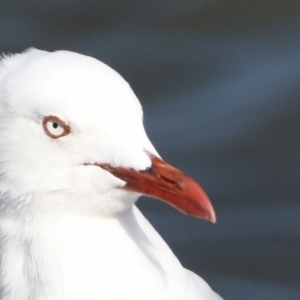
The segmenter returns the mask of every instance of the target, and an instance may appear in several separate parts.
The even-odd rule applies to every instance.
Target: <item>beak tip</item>
[[[211,217],[209,221],[213,223],[214,224],[216,224],[217,221],[215,215]]]
[[[216,216],[214,210],[210,211],[205,215],[207,216],[202,216],[199,218],[201,218],[214,224],[217,222]]]
[[[215,224],[217,222],[216,215],[214,210],[212,210],[210,214],[210,219],[208,220]]]

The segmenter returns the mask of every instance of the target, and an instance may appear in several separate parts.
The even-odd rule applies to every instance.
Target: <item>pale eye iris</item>
[[[69,125],[68,125],[63,121],[57,117],[55,116],[48,116],[44,118],[43,123],[43,127],[46,134],[50,137],[54,139],[55,139],[68,135],[71,131],[71,129]]]
[[[46,123],[47,130],[50,131],[48,132],[54,136],[60,136],[64,134],[64,127],[62,125],[55,121],[51,121],[51,120]]]

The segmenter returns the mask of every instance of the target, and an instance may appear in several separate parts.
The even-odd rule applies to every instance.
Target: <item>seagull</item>
[[[163,160],[148,139],[143,124],[143,112],[139,101],[127,82],[115,71],[97,59],[68,51],[48,52],[31,48],[23,53],[3,56],[0,62],[0,279],[1,300],[116,300],[123,299],[218,300],[222,299],[202,278],[183,267],[168,246],[134,204],[141,194],[162,200],[185,214],[216,222],[214,210],[206,194],[196,182]]]

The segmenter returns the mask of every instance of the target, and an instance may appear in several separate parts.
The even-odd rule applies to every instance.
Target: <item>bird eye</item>
[[[68,135],[71,131],[71,129],[69,125],[68,125],[63,121],[57,117],[55,116],[48,116],[44,118],[43,123],[43,127],[46,134],[50,137],[54,139],[55,139]]]

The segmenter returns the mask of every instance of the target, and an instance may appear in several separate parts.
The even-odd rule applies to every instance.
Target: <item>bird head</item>
[[[48,52],[32,49],[24,53],[4,57],[0,64],[0,192],[6,201],[19,207],[44,207],[47,211],[57,207],[62,211],[73,209],[107,215],[122,213],[135,202],[141,193],[163,200],[185,213],[215,222],[214,211],[204,191],[191,179],[161,159],[146,135],[143,124],[143,113],[140,103],[128,84],[118,73],[103,63],[93,58],[66,51]]]

